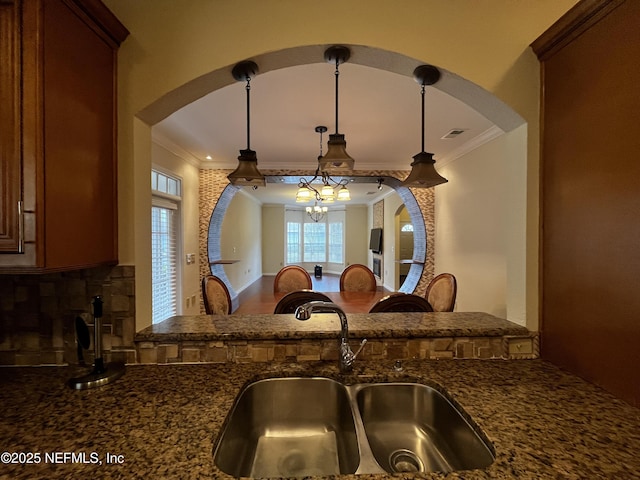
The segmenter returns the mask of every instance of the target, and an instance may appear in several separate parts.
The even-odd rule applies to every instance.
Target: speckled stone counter
[[[315,314],[307,321],[296,320],[293,314],[278,314],[255,315],[220,315],[176,316],[136,333],[136,341],[165,341],[198,340],[202,341],[233,340],[336,338],[341,329],[338,317],[334,314]],[[444,312],[414,313],[404,312],[400,313],[348,314],[349,330],[351,335],[358,338],[408,338],[525,335],[530,332],[524,327],[504,319],[480,312]]]
[[[230,478],[215,467],[212,460],[212,450],[226,415],[243,385],[253,380],[276,376],[326,376],[347,382],[410,381],[440,385],[472,418],[492,443],[496,453],[496,460],[488,469],[439,474],[422,474],[347,476],[363,480],[387,478],[543,479],[640,479],[640,412],[596,387],[541,360],[421,360],[404,362],[404,372],[395,373],[388,362],[357,362],[354,374],[342,378],[334,364],[323,362],[299,364],[275,363],[261,364],[147,365],[128,366],[125,376],[114,383],[94,390],[73,391],[64,382],[78,373],[69,367],[8,367],[0,369],[0,452],[40,453],[40,464],[0,464],[0,479],[49,479],[53,478],[174,479]],[[87,463],[79,463],[82,453]],[[71,453],[77,455],[73,464]]]
[[[143,330],[135,336],[137,359],[127,359],[128,363],[229,362],[250,362],[335,360],[337,355],[335,344],[340,332],[338,316],[331,313],[315,314],[307,321],[296,320],[293,314],[182,316],[177,316]],[[348,314],[350,339],[353,344],[365,338],[369,340],[361,355],[362,360],[463,358],[536,358],[538,354],[538,335],[515,323],[481,312],[404,313]]]

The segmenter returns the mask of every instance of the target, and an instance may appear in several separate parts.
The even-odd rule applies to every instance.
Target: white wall
[[[393,191],[384,197],[383,245],[383,263],[382,267],[383,271],[383,285],[387,290],[395,291],[396,263],[396,258],[395,254],[396,248],[396,225],[395,216],[397,211],[403,203],[400,197]]]
[[[526,132],[526,126],[496,139],[438,169],[450,182],[436,187],[435,274],[449,272],[454,274],[458,282],[456,311],[483,311],[524,325],[525,283],[525,267],[521,264],[524,249],[525,219],[521,213],[526,199],[526,173],[514,171],[515,166],[525,154],[522,139]]]
[[[221,259],[240,260],[236,263],[224,265],[225,272],[234,290],[238,293],[262,276],[262,271],[262,207],[254,198],[240,190],[231,201],[224,217],[221,228]]]
[[[180,217],[182,232],[180,259],[181,278],[179,290],[181,298],[179,312],[186,315],[195,315],[199,313],[200,291],[198,247],[199,191],[199,177],[197,168],[158,144],[152,143],[152,159],[153,167],[182,179],[182,200],[180,210]],[[187,266],[185,255],[193,252],[196,262]]]
[[[454,274],[459,284],[455,311],[484,311],[504,318],[506,314],[506,266],[505,223],[506,199],[504,182],[506,178],[505,165],[508,160],[501,151],[505,139],[501,137],[438,170],[450,182],[437,187],[435,208],[436,218],[435,274],[446,272]]]

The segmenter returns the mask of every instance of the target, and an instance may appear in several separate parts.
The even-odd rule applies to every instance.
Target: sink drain
[[[424,467],[421,461],[417,455],[409,450],[403,449],[394,451],[389,458],[390,467],[395,473],[424,472]]]

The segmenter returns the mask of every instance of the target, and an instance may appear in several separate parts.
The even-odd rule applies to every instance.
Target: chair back
[[[369,313],[398,312],[432,312],[433,310],[428,301],[423,297],[413,294],[399,293],[395,293],[384,297],[371,307]]]
[[[232,309],[232,304],[229,292],[225,284],[218,276],[209,275],[202,278],[202,295],[206,314],[230,314]]]
[[[425,297],[430,304],[435,312],[452,312],[454,308],[457,292],[457,284],[455,276],[449,273],[442,273],[433,278],[426,289]]]
[[[374,274],[367,266],[360,264],[352,264],[345,268],[340,277],[340,291],[345,291],[364,292],[371,291],[375,292],[377,288],[376,280]]]
[[[312,281],[309,273],[302,267],[295,265],[289,265],[282,268],[277,274],[274,281],[274,293],[289,292],[306,289],[312,289]]]
[[[281,314],[294,313],[297,307],[309,301],[320,301],[331,302],[332,300],[325,294],[311,290],[305,289],[287,293],[286,295],[279,300],[274,310],[274,314]]]

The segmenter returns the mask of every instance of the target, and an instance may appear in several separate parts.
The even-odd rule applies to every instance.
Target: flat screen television
[[[378,254],[382,253],[383,228],[372,228],[370,234],[369,249]]]

